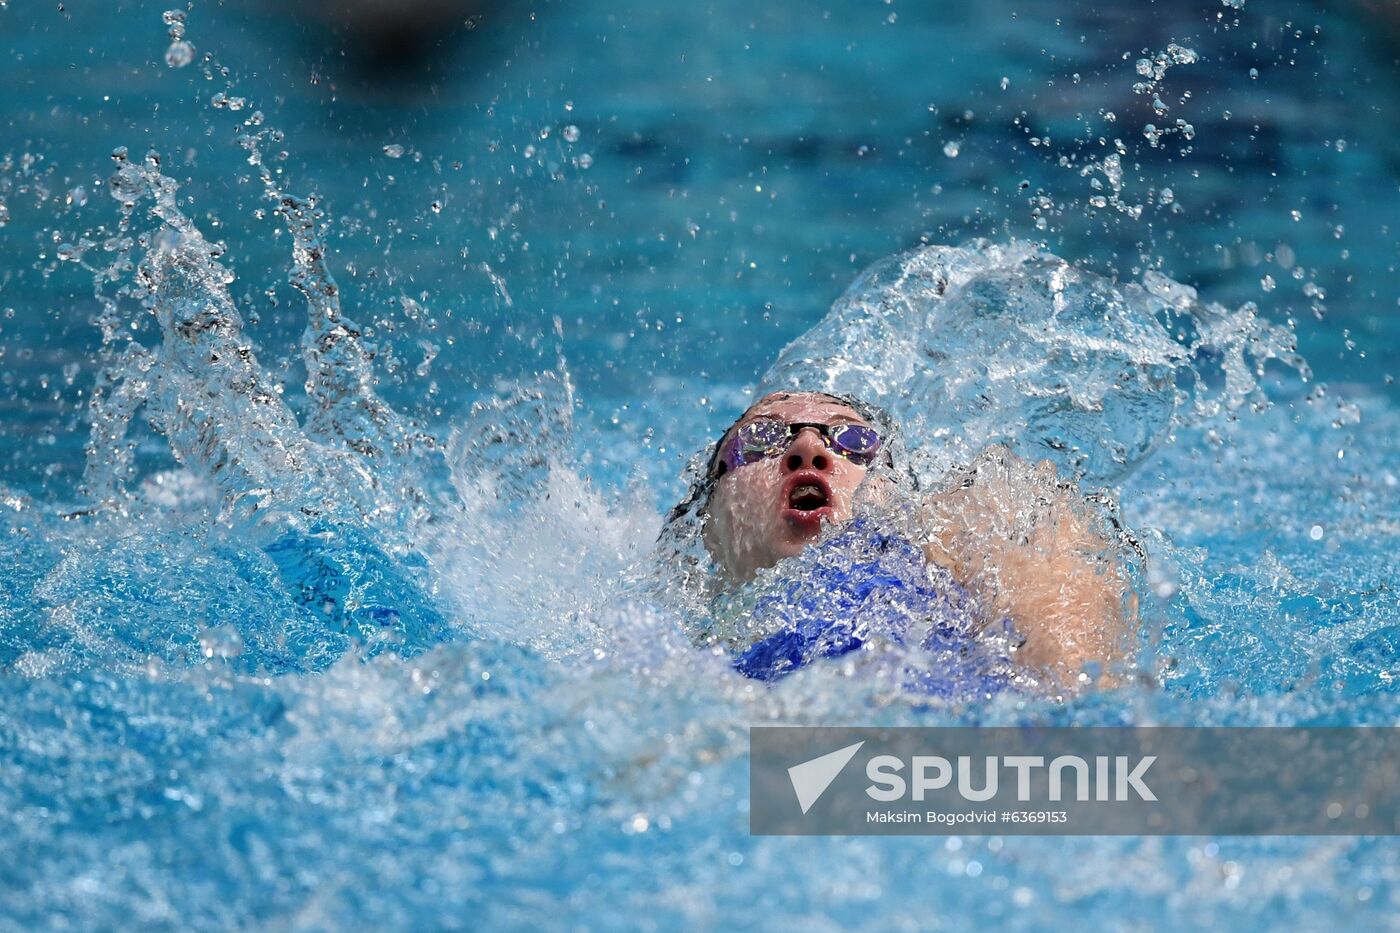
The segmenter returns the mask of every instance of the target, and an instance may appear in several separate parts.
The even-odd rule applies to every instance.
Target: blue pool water
[[[5,927],[706,926],[929,928],[1092,926],[1380,927],[1395,922],[1400,850],[1388,840],[1340,838],[792,839],[748,836],[747,727],[756,724],[1394,724],[1400,631],[1394,556],[1400,525],[1397,248],[1400,244],[1400,34],[1354,7],[1280,1],[933,5],[896,2],[645,4],[520,2],[450,35],[402,76],[358,67],[335,30],[290,20],[285,5],[193,3],[176,50],[160,4],[0,4],[5,134],[0,145],[0,726],[0,917]],[[1011,692],[985,703],[912,704],[860,669],[821,664],[766,689],[689,642],[695,612],[656,538],[691,457],[741,409],[751,385],[794,378],[881,396],[890,365],[909,368],[903,417],[918,464],[934,473],[965,446],[1069,437],[1085,455],[1060,462],[1111,491],[1149,558],[1137,571],[1144,644],[1125,685],[1068,698]],[[888,281],[889,264],[934,261],[961,285],[945,300]],[[869,307],[902,308],[908,345],[866,339]],[[842,367],[884,355],[876,374]]]

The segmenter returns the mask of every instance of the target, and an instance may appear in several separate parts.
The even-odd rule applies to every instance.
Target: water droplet
[[[175,39],[167,48],[164,58],[167,65],[172,68],[182,68],[187,66],[193,61],[195,50],[192,44],[183,39]]]
[[[1177,64],[1190,64],[1195,63],[1198,59],[1197,53],[1192,49],[1170,42],[1167,48],[1167,53],[1172,63]]]
[[[206,630],[200,634],[199,639],[203,655],[209,659],[216,658],[227,659],[239,657],[244,652],[244,641],[240,632],[231,623]]]
[[[109,180],[109,187],[112,197],[125,205],[133,205],[139,200],[144,189],[144,179],[140,170],[126,161],[124,149],[118,162],[118,167]]]

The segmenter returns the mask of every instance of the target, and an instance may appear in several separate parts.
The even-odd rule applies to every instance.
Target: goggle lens
[[[827,425],[803,423],[790,424],[772,419],[757,419],[739,428],[723,453],[721,461],[723,467],[730,470],[782,454],[790,445],[792,437],[803,428],[812,427],[819,431],[827,448],[858,465],[870,466],[883,443],[878,433],[867,426],[854,424]]]
[[[857,464],[867,466],[872,462],[881,445],[881,440],[878,434],[870,428],[862,425],[849,424],[832,427],[828,440],[828,446]]]

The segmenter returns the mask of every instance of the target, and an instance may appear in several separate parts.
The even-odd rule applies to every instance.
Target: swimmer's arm
[[[1074,488],[1057,482],[1054,467],[1046,460],[1035,466],[997,446],[979,456],[959,485],[928,497],[925,513],[931,535],[924,549],[929,560],[948,568],[959,581],[988,602],[992,618],[1010,617],[1025,642],[1015,655],[1019,664],[1048,674],[1064,686],[1073,686],[1084,665],[1095,662],[1106,671],[1127,656],[1135,604],[1116,550],[1101,534],[1087,505]]]

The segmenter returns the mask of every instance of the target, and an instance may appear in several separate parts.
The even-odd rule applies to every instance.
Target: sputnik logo
[[[865,742],[862,741],[790,767],[788,772],[802,812],[804,816],[820,798]]]

